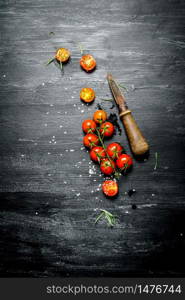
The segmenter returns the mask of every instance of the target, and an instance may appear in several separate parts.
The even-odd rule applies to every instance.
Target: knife
[[[130,144],[131,149],[134,155],[139,156],[146,154],[149,150],[149,145],[144,137],[135,120],[132,115],[131,110],[128,109],[125,98],[121,92],[121,91],[118,85],[110,73],[107,74],[107,79],[112,93],[115,101],[119,109],[119,116],[125,128],[126,133]]]

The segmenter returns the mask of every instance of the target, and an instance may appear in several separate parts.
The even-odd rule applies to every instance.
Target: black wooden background
[[[185,275],[185,241],[184,162],[185,129],[184,118],[185,75],[184,71],[185,61],[185,2],[172,0],[106,0],[18,0],[0,0],[0,29],[1,33],[0,54],[0,206],[0,276],[46,277],[51,276],[176,276]],[[91,117],[101,99],[112,97],[105,77],[109,70],[120,83],[127,86],[126,99],[151,147],[149,159],[142,163],[134,160],[134,167],[131,173],[121,179],[119,197],[111,201],[104,197],[99,186],[103,179],[97,166],[93,167],[82,144],[81,121]],[[46,68],[45,64],[58,47],[65,47],[71,50],[72,56],[70,61],[64,68],[64,76],[53,63]],[[89,75],[79,67],[80,51],[78,46],[79,42],[87,52],[93,54],[97,61],[97,70]],[[104,220],[95,225],[94,221],[100,210],[105,208],[119,217],[118,224],[113,228],[109,228]],[[86,86],[94,88],[97,94],[96,101],[90,106],[85,106],[79,99],[79,90]],[[121,137],[117,134],[112,140],[121,142],[130,154],[128,142],[123,130]],[[108,113],[117,111],[116,107],[111,109],[111,102],[102,102]],[[131,187],[136,189],[136,193],[130,198],[126,193]],[[159,153],[158,165],[155,171],[155,152]],[[132,204],[138,206],[134,210]]]

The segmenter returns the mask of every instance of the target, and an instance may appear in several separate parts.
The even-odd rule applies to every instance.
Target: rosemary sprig
[[[84,53],[84,49],[82,44],[80,43],[78,43],[78,47],[80,51],[81,55],[85,54]]]
[[[46,66],[47,66],[55,60],[55,57],[54,57],[50,59],[49,60],[46,64]]]
[[[155,163],[154,170],[156,170],[158,166],[158,152],[155,152]]]
[[[109,99],[101,98],[102,101],[107,101],[114,102],[114,100],[113,99]]]
[[[107,221],[108,225],[112,227],[116,224],[116,220],[117,216],[112,214],[106,210],[102,209],[101,208],[101,212],[100,215],[96,218],[95,223],[96,224],[100,219],[100,218],[104,217]]]
[[[125,90],[127,93],[128,91],[127,87],[123,86],[125,85],[119,83],[118,86]]]

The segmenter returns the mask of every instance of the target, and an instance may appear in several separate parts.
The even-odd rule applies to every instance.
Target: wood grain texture
[[[184,252],[185,248],[185,213],[184,190],[185,161],[184,150],[185,143],[184,104],[185,90],[184,86],[185,44],[185,2],[180,0],[151,1],[143,0],[97,0],[31,0],[0,0],[0,30],[1,34],[0,53],[0,226],[1,233],[0,244],[0,276],[10,277],[84,276],[185,276]],[[107,200],[98,189],[103,179],[97,166],[92,170],[88,154],[82,147],[81,123],[83,119],[91,117],[101,98],[110,98],[111,94],[105,77],[108,71],[121,83],[127,87],[128,91],[125,95],[129,106],[139,126],[150,145],[150,155],[148,161],[142,162],[134,161],[134,167],[131,173],[120,181],[120,193],[118,198],[113,201]],[[46,68],[45,63],[53,56],[55,49],[62,46],[68,48],[73,52],[70,62],[64,66],[64,77],[53,63]],[[82,71],[79,65],[80,53],[77,43],[82,43],[87,52],[93,54],[97,61],[97,70],[89,75]],[[94,226],[94,220],[102,207],[119,216],[119,223],[112,230],[103,221]],[[92,106],[84,106],[79,99],[79,90],[85,86],[94,87],[97,97]],[[122,142],[129,154],[131,152],[124,131],[121,136],[117,134],[112,140]],[[109,102],[103,102],[103,107],[109,112],[117,112],[116,106],[113,110]],[[124,193],[132,187],[138,191],[131,197]],[[156,151],[159,155],[158,168],[154,170]],[[138,209],[132,209],[132,204],[136,204]]]

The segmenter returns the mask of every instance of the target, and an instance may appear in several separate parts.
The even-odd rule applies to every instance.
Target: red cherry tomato
[[[106,137],[111,137],[114,133],[114,125],[110,122],[105,122],[101,124],[100,129],[101,134]]]
[[[97,126],[95,122],[92,120],[84,120],[82,124],[82,130],[86,133],[91,133],[95,131]]]
[[[96,162],[100,162],[100,160],[106,157],[106,153],[103,147],[99,146],[95,146],[97,147],[93,147],[90,152],[90,156],[92,160]]]
[[[102,189],[104,194],[109,197],[113,197],[117,195],[118,193],[118,185],[116,181],[112,180],[108,180],[104,181],[102,185]]]
[[[114,161],[112,160],[107,159],[109,158],[105,158],[101,160],[100,167],[101,172],[107,175],[110,175],[114,173],[115,171],[116,165]]]
[[[82,100],[87,103],[88,103],[92,102],[95,98],[95,93],[93,89],[91,88],[83,88],[80,92],[80,96],[81,100]]]
[[[98,145],[99,141],[99,139],[95,134],[89,133],[88,134],[84,136],[83,141],[84,145],[89,148],[93,148],[94,146]]]
[[[117,158],[121,155],[124,150],[124,149],[119,143],[113,142],[115,143],[112,143],[108,145],[106,150],[108,155],[109,155],[110,158],[115,159],[119,159]]]
[[[84,55],[83,55],[80,60],[80,64],[83,69],[87,72],[92,71],[96,66],[96,61],[92,55],[88,54]]]
[[[122,170],[126,170],[130,168],[133,165],[133,161],[131,156],[126,154],[121,154],[117,160],[116,159],[116,163],[117,167],[121,169]]]
[[[93,118],[96,123],[100,124],[106,120],[107,118],[107,113],[103,110],[98,110],[94,112]]]

